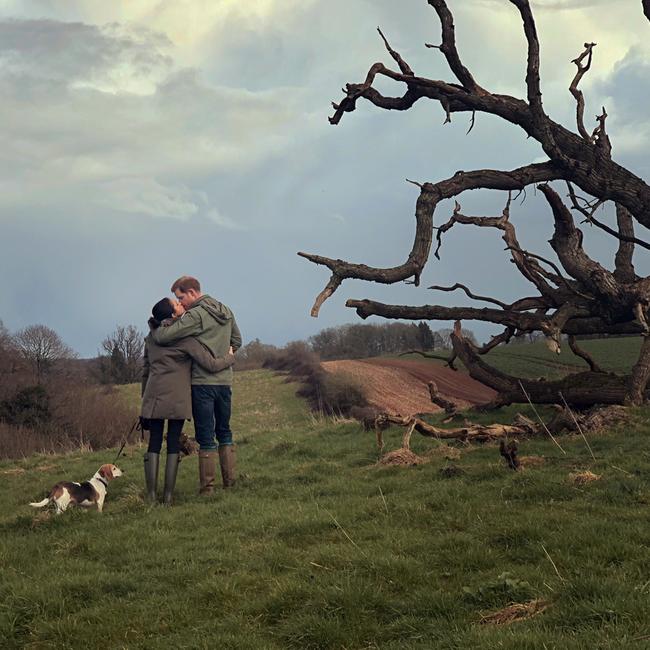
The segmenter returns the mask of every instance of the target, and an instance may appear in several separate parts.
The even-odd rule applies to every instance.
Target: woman
[[[145,340],[142,392],[142,418],[149,420],[149,446],[144,458],[144,472],[148,499],[155,500],[156,496],[159,461],[163,435],[164,421],[168,420],[167,437],[167,453],[163,499],[164,504],[171,504],[176,479],[179,460],[180,438],[185,420],[192,418],[191,389],[191,363],[198,363],[211,372],[218,372],[232,365],[234,361],[232,350],[223,358],[215,358],[211,351],[196,339],[191,337],[185,338],[170,346],[161,346],[155,343],[149,333]],[[151,331],[182,315],[185,310],[179,302],[165,297],[154,305],[149,323]]]

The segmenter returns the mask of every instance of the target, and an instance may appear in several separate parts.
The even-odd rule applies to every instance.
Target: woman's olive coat
[[[211,351],[196,339],[191,337],[184,338],[173,345],[165,346],[157,345],[150,334],[145,339],[145,345],[142,381],[142,417],[148,419],[192,419],[191,386],[191,371],[193,363],[197,363],[210,372],[217,373],[234,364],[234,355],[230,354],[223,358],[215,358]]]

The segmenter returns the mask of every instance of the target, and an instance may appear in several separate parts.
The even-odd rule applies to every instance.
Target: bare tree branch
[[[634,228],[630,213],[625,207],[619,204],[616,205],[617,219],[619,230],[617,231],[596,219],[594,215],[595,211],[603,205],[604,201],[600,200],[596,200],[589,202],[584,199],[585,206],[580,205],[574,189],[571,183],[567,182],[568,189],[572,204],[572,208],[578,211],[585,216],[585,222],[595,226],[620,240],[621,244],[619,247],[620,254],[630,255],[630,265],[631,259],[630,249],[633,251],[633,244],[638,245],[650,251],[650,244],[634,236]],[[630,248],[622,246],[625,243],[632,244]]]
[[[545,119],[542,103],[542,95],[540,85],[539,69],[540,65],[540,51],[538,38],[535,23],[528,0],[511,0],[509,1],[519,9],[522,19],[526,38],[528,46],[527,67],[526,81],[528,102],[535,121],[541,124]]]
[[[632,218],[628,210],[617,203],[616,211],[619,241],[619,245],[615,257],[615,265],[614,276],[619,282],[628,283],[633,283],[636,279],[636,275],[633,263],[634,245],[634,226]]]
[[[618,284],[612,273],[587,256],[583,249],[582,244],[583,237],[582,232],[575,227],[571,213],[562,202],[559,196],[549,185],[543,184],[538,187],[549,203],[553,214],[555,223],[554,234],[550,242],[565,270],[585,287],[595,296],[612,300],[620,300]]]
[[[405,75],[414,76],[413,72],[409,65],[405,62],[399,53],[392,49],[388,41],[384,35],[379,27],[376,28],[383,41],[388,51],[392,57],[397,63],[401,71]]]
[[[510,326],[525,332],[543,331],[543,323],[550,323],[550,318],[541,314],[532,314],[486,308],[458,307],[450,307],[435,305],[414,306],[402,305],[392,305],[366,299],[348,299],[345,307],[353,308],[362,319],[374,315],[390,319],[421,320],[474,320]],[[575,335],[606,334],[640,334],[643,330],[639,323],[630,321],[622,323],[609,323],[600,318],[591,316],[586,308],[565,322],[562,333]]]
[[[450,69],[464,88],[470,92],[480,94],[486,94],[485,90],[478,86],[468,69],[462,64],[456,47],[455,32],[453,17],[444,0],[428,0],[428,4],[435,9],[440,21],[442,30],[442,44],[438,46],[426,44],[427,47],[435,47],[441,51],[445,57]]]
[[[603,372],[603,371],[590,354],[578,346],[576,339],[574,335],[570,335],[568,338],[569,347],[576,356],[580,357],[587,362],[592,372]]]
[[[343,114],[355,110],[357,99],[362,97],[379,107],[390,110],[406,110],[423,97],[440,102],[448,118],[454,112],[465,111],[490,113],[521,127],[529,136],[538,140],[562,177],[575,183],[592,196],[620,203],[628,209],[634,218],[650,228],[650,187],[630,171],[611,161],[611,146],[605,130],[605,112],[598,118],[599,124],[589,142],[580,135],[573,133],[550,119],[543,111],[539,81],[539,45],[534,21],[528,0],[510,0],[520,10],[528,45],[527,90],[529,103],[510,96],[493,94],[477,86],[475,91],[468,91],[472,86],[471,75],[466,76],[453,46],[449,59],[452,70],[467,86],[413,76],[390,70],[381,63],[373,63],[363,84],[347,84],[344,90],[347,96],[338,104],[334,104],[335,113],[330,119],[331,124],[338,124]],[[403,97],[385,97],[371,86],[377,74],[405,83],[407,87]],[[447,4],[430,1],[437,5],[444,21]],[[449,33],[448,42],[455,43],[445,22],[442,34]]]
[[[584,97],[582,91],[578,89],[578,85],[584,75],[590,68],[592,60],[593,48],[597,45],[594,43],[584,43],[585,50],[576,58],[572,61],[577,67],[577,71],[575,76],[570,85],[570,91],[576,100],[577,104],[576,111],[576,119],[578,131],[585,141],[591,142],[591,138],[584,126],[584,112],[585,106]],[[582,61],[587,57],[587,62],[583,66]]]
[[[498,305],[505,309],[509,306],[505,303],[493,298],[481,296],[474,294],[464,285],[460,283],[456,283],[449,287],[434,285],[428,287],[429,289],[447,292],[455,291],[457,289],[463,290],[467,296],[475,300],[487,302]]]
[[[601,115],[596,117],[598,125],[594,130],[592,134],[592,140],[608,158],[611,157],[611,151],[612,149],[610,140],[606,131],[606,119],[608,116],[603,105]]]
[[[442,361],[451,369],[455,371],[458,369],[453,365],[456,358],[456,354],[452,352],[449,357],[443,355],[439,355],[427,352],[420,350],[413,349],[401,353],[397,356],[405,356],[411,354],[417,354],[429,359],[433,359]]]
[[[477,350],[478,354],[482,355],[486,354],[499,345],[503,343],[508,343],[515,334],[515,329],[509,326],[508,325],[502,333],[491,338],[487,343]]]
[[[412,249],[405,263],[400,266],[382,269],[302,252],[297,254],[316,264],[328,267],[336,277],[342,280],[348,278],[361,279],[386,284],[391,284],[413,277],[415,285],[419,285],[420,276],[429,255],[432,238],[434,210],[440,201],[458,195],[465,191],[481,187],[494,189],[511,190],[521,189],[527,185],[557,178],[557,170],[549,163],[530,165],[509,171],[487,170],[478,170],[470,172],[458,172],[448,179],[434,184],[423,183],[416,205],[416,231]],[[332,290],[327,293],[327,288],[319,294],[319,299],[325,295],[317,307],[340,286],[340,281],[334,286],[330,280],[328,287]]]

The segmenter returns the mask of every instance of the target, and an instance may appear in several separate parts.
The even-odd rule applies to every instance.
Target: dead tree
[[[76,357],[75,353],[68,347],[54,330],[44,325],[31,325],[16,333],[13,338],[13,345],[32,367],[35,382],[40,384],[46,375],[59,361]]]
[[[347,84],[329,122],[335,125],[363,99],[381,109],[405,111],[421,100],[439,101],[448,123],[456,113],[470,113],[472,126],[477,113],[488,113],[519,127],[526,136],[539,142],[548,160],[509,170],[483,169],[457,172],[451,177],[437,182],[413,183],[420,189],[415,210],[416,224],[414,244],[404,264],[384,269],[303,252],[298,255],[329,269],[332,276],[312,307],[313,317],[346,278],[389,284],[405,281],[418,285],[436,233],[435,257],[439,259],[444,236],[457,225],[498,230],[515,267],[533,287],[534,293],[508,304],[493,297],[476,295],[463,285],[430,288],[443,291],[459,289],[482,306],[462,307],[390,305],[370,300],[351,299],[346,302],[362,319],[374,314],[387,318],[419,320],[482,320],[503,326],[503,332],[481,347],[463,337],[459,326],[452,338],[453,354],[464,363],[472,377],[499,391],[498,404],[525,401],[526,393],[535,403],[557,403],[559,391],[572,405],[587,406],[598,403],[640,403],[646,398],[650,367],[650,277],[638,277],[632,259],[636,247],[648,249],[650,245],[635,235],[634,222],[650,228],[650,188],[642,179],[614,161],[606,126],[607,114],[604,108],[590,131],[584,122],[585,100],[578,84],[591,66],[595,43],[588,43],[573,62],[578,69],[569,89],[576,102],[576,130],[571,130],[551,119],[544,110],[539,74],[540,48],[533,14],[528,0],[508,0],[520,14],[527,46],[526,99],[494,93],[481,86],[461,60],[456,44],[453,16],[445,0],[427,0],[441,23],[441,45],[426,45],[440,50],[456,80],[444,81],[420,77],[378,31],[397,69],[378,62],[371,66],[363,82]],[[514,336],[541,331],[551,348],[558,351],[564,335],[568,334],[571,348],[590,368],[555,382],[520,380],[492,368],[482,357]],[[550,243],[560,264],[520,246],[510,215],[512,193],[520,193],[535,185],[547,201],[555,231]],[[602,372],[575,341],[579,335],[612,335],[633,334],[643,338],[640,355],[629,377]],[[458,201],[449,220],[434,228],[434,213],[439,203],[475,189],[503,190],[508,196],[501,216],[465,216]],[[618,248],[611,271],[590,257],[584,249],[582,232],[574,220],[574,214],[618,240]],[[404,93],[397,97],[386,96],[373,87],[376,77],[387,77],[404,85]],[[610,226],[595,217],[596,209],[609,202],[616,206],[616,227]],[[643,11],[649,15],[649,3],[644,0]]]

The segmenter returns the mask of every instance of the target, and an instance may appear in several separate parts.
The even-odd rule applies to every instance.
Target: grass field
[[[594,462],[581,438],[562,438],[565,456],[548,440],[521,441],[521,453],[544,456],[544,464],[515,474],[504,467],[495,446],[458,447],[461,457],[448,461],[439,442],[418,438],[411,441],[414,451],[431,459],[418,467],[378,467],[373,434],[362,432],[356,424],[313,418],[294,394],[296,386],[262,370],[236,375],[234,431],[239,445],[239,487],[206,500],[197,496],[197,458],[186,459],[181,466],[176,507],[146,506],[141,499],[142,449],[133,445],[119,462],[127,474],[112,484],[104,513],[73,511],[51,518],[26,507],[58,479],[84,480],[116,452],[34,457],[0,464],[0,636],[3,648],[307,648],[574,649],[650,647],[649,485],[650,460],[648,411],[636,410],[627,426],[591,437]],[[509,604],[542,598],[549,606],[538,616],[508,625],[480,624],[482,617]],[[581,487],[568,480],[571,471],[587,469],[603,478]],[[388,431],[385,439],[397,448],[400,431]],[[512,407],[498,414],[506,422],[516,410]]]
[[[581,359],[573,354],[567,343],[563,345],[559,355],[550,351],[543,341],[530,344],[499,346],[483,357],[484,361],[502,371],[516,376],[530,378],[544,377],[551,379],[559,378],[569,373],[587,370],[589,366]],[[619,373],[627,373],[636,361],[640,350],[640,337],[622,337],[620,338],[599,339],[579,341],[580,347],[587,351],[604,370]],[[413,354],[407,357],[422,361],[422,356]],[[431,362],[441,363],[438,359]],[[462,368],[462,363],[458,362],[458,366]]]

